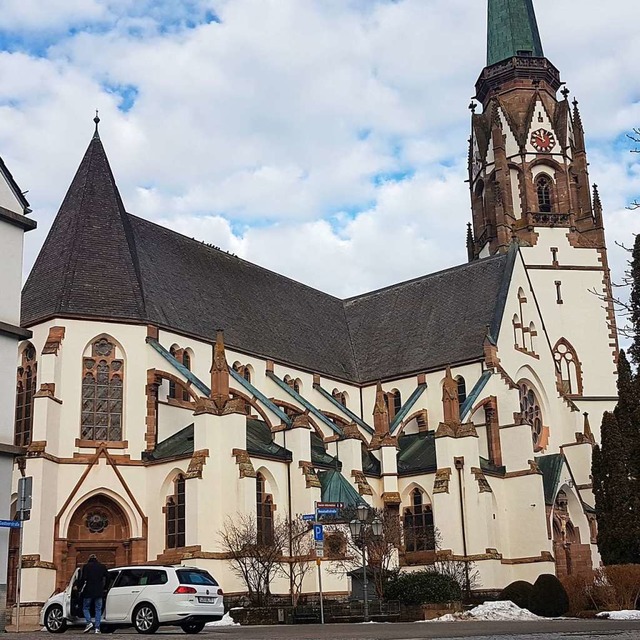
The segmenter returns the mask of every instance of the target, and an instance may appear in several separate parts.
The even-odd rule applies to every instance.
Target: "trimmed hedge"
[[[532,584],[526,581],[516,581],[510,584],[500,593],[499,600],[504,601],[510,601],[522,609],[527,609],[533,588]]]
[[[462,597],[462,590],[457,581],[451,577],[443,575],[433,571],[424,570],[413,572],[404,572],[388,584],[385,590],[385,598],[389,600],[398,600],[404,604],[409,605],[436,604],[459,601]]]
[[[569,598],[565,589],[561,582],[555,575],[549,574],[544,574],[538,577],[534,584],[530,595],[528,607],[529,611],[539,616],[546,617],[557,617],[565,615],[569,611],[570,605]]]

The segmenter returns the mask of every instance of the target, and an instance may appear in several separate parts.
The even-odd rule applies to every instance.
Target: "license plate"
[[[198,598],[198,602],[201,603],[205,603],[210,604],[215,603],[216,599],[217,598],[211,597],[199,596]]]

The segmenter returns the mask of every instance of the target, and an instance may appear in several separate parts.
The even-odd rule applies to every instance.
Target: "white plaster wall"
[[[23,229],[0,220],[0,254],[2,258],[2,273],[0,277],[0,289],[2,293],[0,297],[0,321],[15,325],[20,325],[20,295],[22,279]],[[1,177],[0,184],[4,184]]]
[[[0,172],[0,206],[5,208],[15,213],[21,214],[25,213],[22,206],[16,195],[10,186],[8,181],[2,172]]]

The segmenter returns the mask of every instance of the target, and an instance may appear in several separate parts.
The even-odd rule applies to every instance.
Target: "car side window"
[[[143,579],[145,582],[140,584],[155,585],[162,585],[168,583],[168,577],[166,571],[160,570],[145,570]]]
[[[108,574],[106,585],[106,589],[108,590],[112,588],[118,577],[120,572],[118,571],[109,571]]]
[[[122,587],[126,587],[137,586],[141,584],[140,580],[144,572],[140,570],[132,570],[123,570],[114,584],[114,588]]]

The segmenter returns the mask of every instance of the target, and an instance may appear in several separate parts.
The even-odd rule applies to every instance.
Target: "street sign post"
[[[302,520],[305,521],[315,521],[316,517],[315,514],[305,514],[303,515],[302,516]]]
[[[17,613],[16,626],[16,632],[20,631],[21,584],[23,535],[24,529],[20,526],[21,522],[29,519],[32,506],[32,497],[33,477],[28,476],[19,478],[18,483],[18,493],[17,516],[19,528],[18,562],[16,580],[16,609]]]
[[[316,543],[325,541],[324,540],[324,534],[323,525],[321,524],[314,524],[314,539]]]
[[[0,520],[0,528],[20,528],[21,526],[21,522],[17,520]]]

